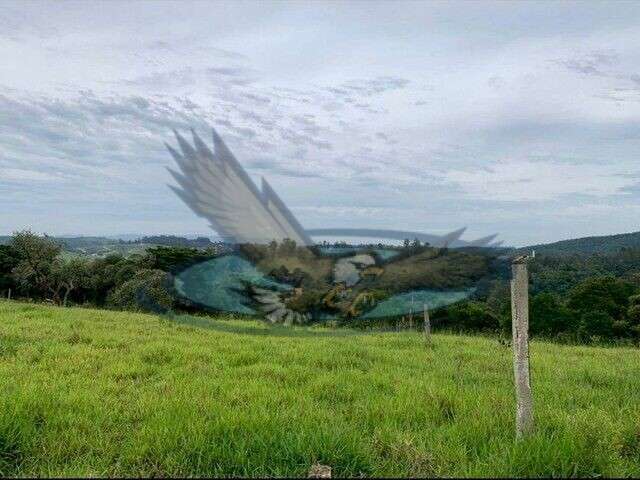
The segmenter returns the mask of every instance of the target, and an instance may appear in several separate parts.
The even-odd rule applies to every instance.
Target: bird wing
[[[214,152],[210,150],[192,129],[194,147],[190,145],[179,133],[174,132],[180,148],[180,153],[169,145],[166,145],[181,171],[168,170],[179,185],[170,187],[196,214],[207,219],[213,228],[226,241],[232,243],[268,243],[274,240],[279,242],[285,239],[293,240],[299,245],[311,245],[312,241],[298,222],[264,178],[261,193],[214,129],[213,131]]]

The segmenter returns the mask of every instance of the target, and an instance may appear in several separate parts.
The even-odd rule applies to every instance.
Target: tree
[[[10,245],[17,253],[20,259],[17,265],[13,268],[12,273],[16,281],[28,291],[33,287],[43,295],[54,292],[52,282],[51,271],[55,260],[62,250],[61,246],[52,239],[46,236],[41,237],[28,230],[14,233]]]
[[[633,285],[625,281],[609,276],[603,277],[594,277],[586,280],[579,284],[571,290],[567,304],[568,307],[582,314],[597,311],[604,312],[615,320],[623,318],[626,312],[628,306],[629,298],[634,292]]]
[[[152,268],[174,273],[186,267],[211,257],[209,253],[193,248],[177,246],[175,247],[159,246],[148,249],[147,252],[151,258],[151,266]]]
[[[492,312],[488,308],[485,304],[473,301],[469,301],[451,305],[443,312],[446,316],[441,320],[445,327],[465,331],[497,331],[500,327],[500,322],[498,317]]]
[[[640,295],[636,295],[629,298],[630,305],[627,311],[627,320],[629,327],[630,331],[637,335],[640,334]]]
[[[16,286],[12,273],[13,269],[18,265],[20,258],[16,249],[10,245],[0,245],[0,292],[10,289],[14,289]]]
[[[278,247],[278,255],[283,256],[290,256],[295,254],[296,250],[296,242],[288,238],[284,238],[280,243]]]
[[[543,293],[533,296],[530,307],[530,329],[533,334],[555,335],[561,332],[570,330],[574,325],[573,317],[570,311],[553,295],[549,293]]]
[[[50,273],[51,278],[50,281],[52,290],[54,294],[54,301],[58,304],[67,305],[68,300],[70,293],[81,287],[88,285],[90,277],[90,263],[86,258],[76,257],[71,258],[59,258],[55,259],[52,265]]]
[[[582,315],[578,330],[579,337],[584,340],[588,340],[594,337],[611,338],[614,336],[614,319],[607,313],[603,311],[588,311]]]
[[[170,274],[161,270],[153,269],[147,269],[139,271],[129,280],[115,288],[113,292],[109,295],[108,302],[111,306],[125,309],[136,310],[144,310],[156,312],[163,312],[173,307],[175,299],[171,292],[170,280],[171,278]]]

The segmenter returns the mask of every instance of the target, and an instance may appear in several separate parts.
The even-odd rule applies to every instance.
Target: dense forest
[[[580,254],[614,254],[625,248],[640,248],[640,232],[629,233],[605,236],[596,236],[567,240],[546,244],[529,246],[519,250],[535,250],[539,253],[547,255],[560,256]]]
[[[66,305],[90,305],[113,309],[198,311],[199,307],[180,297],[173,288],[173,276],[186,267],[220,255],[224,250],[220,244],[209,244],[204,248],[180,245],[175,237],[156,237],[157,241],[167,239],[175,246],[151,246],[139,252],[126,255],[115,253],[100,257],[68,253],[63,242],[50,237],[41,236],[26,231],[16,233],[0,246],[0,295]],[[578,252],[539,249],[536,258],[530,265],[531,283],[531,334],[569,342],[595,342],[610,341],[636,343],[640,340],[640,249],[624,246],[617,249],[604,248],[604,253],[583,253],[584,242],[578,242]],[[465,332],[495,332],[508,333],[510,329],[510,298],[508,281],[496,279],[476,298],[444,307],[431,313],[434,328]],[[387,319],[377,324],[368,322],[367,327],[407,324],[407,317]],[[409,324],[418,326],[422,318],[416,317]],[[618,242],[620,236],[613,236],[611,241]],[[408,241],[403,248],[413,248]],[[355,321],[352,326],[366,326]]]

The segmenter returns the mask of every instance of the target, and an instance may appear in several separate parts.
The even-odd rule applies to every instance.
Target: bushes
[[[181,264],[196,261],[212,253],[178,247],[163,247],[152,249],[149,253],[133,255],[125,258],[121,255],[110,255],[104,258],[93,259],[63,253],[61,246],[49,237],[37,235],[29,231],[14,233],[10,246],[0,246],[0,291],[19,286],[17,293],[39,300],[53,300],[56,304],[79,303],[89,303],[100,306],[107,304],[117,308],[153,311],[163,311],[174,306],[174,299],[170,282],[170,271]]]
[[[631,283],[609,276],[595,277],[586,280],[579,284],[570,291],[567,303],[568,307],[580,313],[599,311],[605,312],[615,319],[620,319],[624,314],[629,303],[629,297],[633,295],[634,291],[634,287]]]
[[[448,329],[460,331],[497,331],[500,327],[500,321],[497,315],[488,308],[486,304],[479,302],[470,301],[449,306],[433,319],[439,324]]]
[[[573,287],[564,298],[547,292],[539,293],[531,296],[529,306],[530,318],[530,330],[532,335],[572,342],[587,343],[597,341],[640,340],[640,294],[636,294],[636,286],[630,282],[609,276],[601,276],[587,279]],[[509,290],[502,284],[497,284],[490,291],[486,301],[470,301],[451,305],[433,313],[434,326],[456,331],[502,331],[506,333],[511,331],[511,318]]]
[[[10,245],[0,245],[0,294],[4,293],[6,290],[10,289],[15,290],[17,285],[12,274],[13,269],[18,265],[20,258],[17,250]]]
[[[530,332],[535,335],[538,334],[548,336],[553,336],[559,333],[574,329],[576,324],[574,314],[553,295],[548,293],[542,293],[533,297],[530,303]]]
[[[595,311],[585,312],[581,317],[577,332],[579,338],[584,341],[589,341],[592,337],[608,339],[614,337],[614,320],[610,315],[603,311],[599,311]]]
[[[113,307],[131,310],[144,310],[156,312],[164,312],[170,309],[174,306],[175,299],[173,295],[170,281],[171,277],[168,273],[161,270],[153,269],[139,271],[129,280],[115,288],[108,298],[108,304]]]

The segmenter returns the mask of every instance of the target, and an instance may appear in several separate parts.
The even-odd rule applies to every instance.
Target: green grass
[[[511,351],[491,338],[435,334],[432,347],[426,347],[419,332],[362,334],[347,330],[271,328],[257,322],[184,317],[165,319],[149,315],[82,309],[66,309],[2,301],[0,305],[0,476],[202,476],[206,475],[283,476],[304,475],[315,461],[332,466],[335,476],[420,476],[640,476],[640,351],[632,349],[563,346],[539,342],[532,342],[532,380],[535,398],[536,433],[526,440],[515,444]]]

